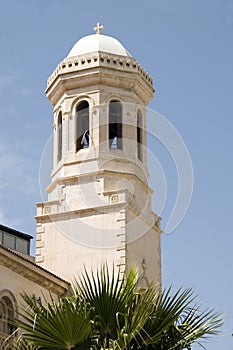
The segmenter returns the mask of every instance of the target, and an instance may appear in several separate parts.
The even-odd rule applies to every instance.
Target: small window
[[[82,101],[78,106],[76,112],[76,152],[77,152],[81,149],[90,147],[89,146],[89,105],[87,101]]]
[[[0,333],[1,333],[9,335],[13,333],[15,329],[15,328],[11,323],[11,321],[14,317],[14,313],[13,304],[9,297],[5,296],[3,296],[0,300]]]
[[[118,101],[111,101],[109,105],[109,148],[114,149],[122,149],[122,104]]]
[[[16,237],[16,249],[17,251],[23,253],[23,254],[27,254],[31,253],[29,251],[29,242],[27,240]]]
[[[138,159],[142,161],[142,125],[143,127],[142,118],[142,114],[140,110],[138,110],[137,115],[137,153]]]
[[[10,234],[4,232],[3,235],[3,245],[8,248],[15,250],[16,246],[15,248],[16,242],[15,244],[16,238],[16,237]]]
[[[62,136],[63,138],[62,131],[62,112],[60,112],[58,116],[57,129],[57,161],[59,162],[61,160],[62,156]]]

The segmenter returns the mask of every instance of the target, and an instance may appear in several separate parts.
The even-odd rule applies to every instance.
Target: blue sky
[[[190,207],[183,221],[173,233],[162,235],[163,285],[192,286],[198,293],[205,306],[215,307],[226,313],[226,320],[222,336],[216,338],[207,345],[208,350],[232,350],[233,310],[232,292],[233,232],[232,226],[233,170],[232,158],[233,140],[232,136],[233,126],[233,4],[232,0],[167,0],[138,2],[134,1],[113,1],[40,0],[0,1],[0,43],[1,47],[0,64],[0,91],[1,95],[0,112],[0,149],[1,155],[0,180],[0,222],[35,235],[35,203],[40,201],[38,178],[40,160],[43,149],[52,131],[52,107],[45,97],[46,80],[58,64],[67,54],[75,42],[83,36],[93,33],[92,29],[98,20],[105,25],[104,33],[116,37],[154,78],[156,93],[149,107],[159,112],[171,122],[183,137],[190,153],[194,169],[194,190]],[[174,204],[177,188],[177,173],[173,162],[165,148],[156,142],[153,151],[159,159],[166,177],[168,193],[161,226],[165,226]],[[154,204],[158,193],[155,173],[151,185],[155,188]]]

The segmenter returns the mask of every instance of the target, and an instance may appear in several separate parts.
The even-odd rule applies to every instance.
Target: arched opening
[[[83,101],[77,106],[76,113],[76,152],[77,152],[81,149],[90,147],[89,146],[89,104],[87,101]]]
[[[14,307],[13,303],[9,297],[7,296],[3,296],[0,300],[0,333],[6,334],[10,335],[11,334],[14,332],[15,328],[11,323],[11,322],[15,315],[14,314]]]
[[[109,148],[114,149],[122,149],[122,104],[118,101],[111,101],[109,104]]]
[[[59,162],[61,160],[62,156],[62,135],[63,137],[62,132],[62,112],[60,111],[58,116],[57,127],[57,161]]]
[[[142,114],[140,110],[138,110],[137,115],[137,155],[138,159],[142,161],[142,129],[143,123],[142,118]]]

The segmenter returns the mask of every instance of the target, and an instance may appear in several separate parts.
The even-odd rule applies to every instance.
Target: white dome
[[[94,35],[89,35],[82,38],[75,44],[69,53],[67,57],[71,57],[81,55],[88,53],[95,52],[99,51],[106,52],[118,55],[132,57],[129,53],[119,41],[112,37],[100,34],[92,34]]]

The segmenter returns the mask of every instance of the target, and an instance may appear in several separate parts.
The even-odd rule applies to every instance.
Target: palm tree
[[[122,277],[119,271],[109,271],[107,265],[103,265],[97,272],[90,275],[84,270],[79,279],[75,281],[72,296],[60,298],[56,302],[52,297],[49,302],[45,300],[42,304],[40,300],[24,293],[23,298],[27,306],[26,311],[21,313],[21,321],[18,321],[18,325],[21,329],[22,337],[25,341],[41,350],[56,349],[90,349],[95,350],[110,349],[139,350],[137,349],[172,350],[192,349],[190,345],[212,335],[217,334],[222,322],[222,316],[212,310],[201,311],[200,305],[195,302],[196,298],[191,289],[180,289],[173,296],[171,288],[160,293],[152,283],[146,290],[138,286],[138,272],[136,268],[132,268]]]

